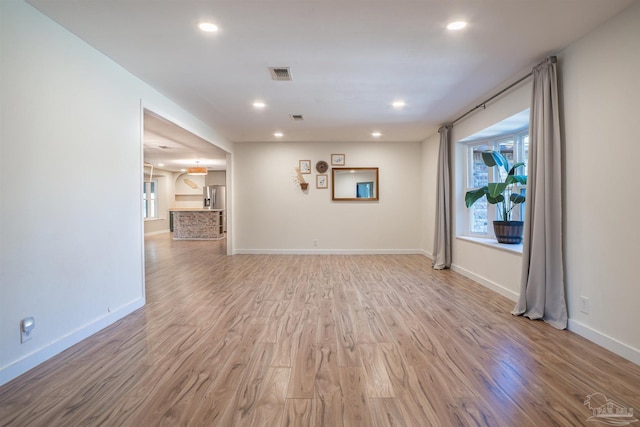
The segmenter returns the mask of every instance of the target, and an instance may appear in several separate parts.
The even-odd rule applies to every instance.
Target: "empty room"
[[[634,425],[640,410],[640,292],[635,264],[639,251],[633,159],[639,158],[640,0],[531,0],[227,1],[1,0],[0,9],[0,426],[529,426]]]

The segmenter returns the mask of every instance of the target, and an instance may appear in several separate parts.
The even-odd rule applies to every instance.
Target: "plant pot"
[[[300,183],[300,186],[302,190],[307,190],[308,186],[308,183],[304,182],[306,183]]]
[[[522,241],[524,221],[493,221],[494,232],[497,240],[499,243],[512,244],[520,244]]]

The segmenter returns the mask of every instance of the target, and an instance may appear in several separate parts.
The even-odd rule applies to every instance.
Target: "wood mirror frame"
[[[377,167],[334,167],[332,170],[332,200],[337,201],[358,201],[363,202],[379,200],[379,176]]]

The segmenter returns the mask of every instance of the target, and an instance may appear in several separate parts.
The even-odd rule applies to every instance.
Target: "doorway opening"
[[[229,209],[227,188],[229,171],[227,165],[229,153],[154,112],[144,108],[143,115],[143,157],[144,167],[142,193],[144,232],[145,237],[156,235],[165,234],[171,239],[198,240],[219,240],[218,247],[228,254],[228,244],[227,213]],[[192,234],[176,233],[175,227],[185,227],[186,222],[180,222],[179,216],[198,215],[217,221],[218,226],[214,237],[208,227],[194,228],[186,231]],[[211,205],[206,205],[207,193],[212,188],[217,188],[219,197],[215,209],[215,216]]]

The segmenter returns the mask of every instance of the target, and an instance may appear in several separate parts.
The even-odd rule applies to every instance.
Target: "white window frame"
[[[494,150],[498,151],[500,143],[509,140],[514,140],[514,148],[515,162],[526,161],[524,158],[524,142],[528,137],[528,128],[486,139],[482,139],[466,142],[464,144],[465,165],[463,177],[463,197],[461,205],[464,210],[465,225],[463,235],[465,236],[495,239],[492,223],[498,216],[496,205],[487,204],[487,229],[486,233],[471,231],[473,210],[465,206],[464,199],[464,195],[468,191],[476,188],[470,187],[473,164],[473,148],[482,145],[486,145],[488,150]],[[512,214],[512,219],[517,221],[524,219],[524,203],[515,208]],[[488,169],[488,182],[495,182],[499,172],[496,166]],[[519,185],[515,187],[514,191],[518,192],[526,187]],[[510,160],[510,164],[515,163]]]
[[[471,179],[473,172],[473,151],[475,147],[482,146],[487,146],[488,151],[489,150],[493,149],[493,145],[488,140],[480,140],[476,141],[465,143],[465,165],[464,176],[463,197],[467,191],[475,189],[476,188],[471,186]],[[472,216],[473,212],[472,208],[467,208],[463,199],[462,206],[465,211],[465,224],[464,235],[476,237],[493,237],[493,231],[491,226],[490,228],[490,218],[495,218],[495,205],[487,204],[487,232],[484,233],[472,231],[472,224],[473,220]],[[488,183],[493,180],[494,173],[493,168],[489,168],[488,173]]]
[[[149,180],[145,180],[143,183],[142,205],[143,217],[145,220],[156,219],[158,218],[158,205],[159,201],[158,196],[158,184],[159,184],[157,179]],[[150,188],[153,187],[153,190]],[[149,184],[153,183],[153,185]]]

